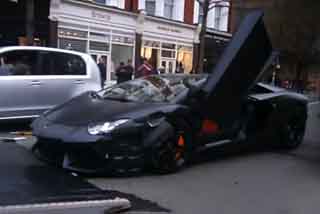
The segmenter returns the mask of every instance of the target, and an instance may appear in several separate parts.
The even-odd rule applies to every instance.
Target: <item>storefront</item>
[[[167,73],[183,72],[188,73],[192,70],[193,42],[195,26],[154,17],[145,17],[142,23],[138,21],[140,14],[129,12],[123,10],[100,5],[92,3],[72,0],[53,0],[50,9],[50,18],[57,21],[57,45],[59,48],[68,49],[89,53],[98,63],[100,59],[106,64],[107,80],[115,80],[115,70],[121,62],[127,63],[129,59],[135,62],[135,54],[137,54],[137,58],[143,57],[147,58],[153,67]],[[141,37],[142,41],[141,46],[136,44],[138,24],[143,25]],[[134,51],[137,47],[139,51]]]
[[[135,37],[135,23],[136,15],[120,10],[97,5],[95,4],[82,2],[71,0],[62,0],[51,6],[50,15],[55,17],[58,23],[57,26],[57,44],[58,48],[69,49],[88,53],[95,59],[97,63],[105,63],[107,80],[114,80],[116,79],[114,71],[118,65],[122,62],[126,63],[130,60],[134,59]]]
[[[153,17],[147,17],[144,23],[144,31],[143,31],[141,55],[149,60],[152,66],[158,69],[164,73],[190,73],[192,69],[193,53],[193,48],[195,27],[181,23],[166,21]]]

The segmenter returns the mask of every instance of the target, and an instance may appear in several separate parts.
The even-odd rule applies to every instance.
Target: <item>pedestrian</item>
[[[137,78],[147,76],[152,74],[153,73],[153,69],[151,65],[149,64],[147,59],[145,58],[143,58],[143,64],[141,64],[138,68],[135,73],[135,78]]]
[[[128,59],[127,64],[128,65],[125,65],[126,72],[124,76],[124,80],[127,81],[131,80],[132,78],[132,76],[134,72],[134,68],[132,64],[132,60],[130,59]]]
[[[101,86],[103,89],[106,79],[106,63],[104,58],[102,57],[100,57],[99,60],[98,65],[100,73],[101,81]]]
[[[125,62],[120,62],[119,66],[118,67],[115,72],[115,73],[117,77],[117,84],[124,82],[128,80],[130,75],[127,71],[126,67],[124,63]]]
[[[184,73],[184,68],[182,62],[179,62],[179,63],[176,69],[176,73]]]

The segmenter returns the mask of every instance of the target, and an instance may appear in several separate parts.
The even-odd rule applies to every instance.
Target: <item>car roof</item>
[[[34,46],[5,46],[0,48],[0,53],[3,52],[18,50],[34,50],[49,51],[62,53],[66,53],[78,55],[83,57],[87,57],[88,55],[88,54],[76,51],[63,49],[57,48],[46,47]]]

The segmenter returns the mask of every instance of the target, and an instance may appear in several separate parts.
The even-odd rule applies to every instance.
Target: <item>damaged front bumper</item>
[[[66,142],[48,138],[38,137],[38,141],[33,150],[36,156],[40,159],[59,167],[75,172],[85,174],[118,173],[136,172],[141,171],[144,167],[144,154],[143,147],[140,145],[138,140],[133,138],[119,139],[115,141],[111,140],[107,141],[100,140],[96,142],[84,143],[80,143]]]

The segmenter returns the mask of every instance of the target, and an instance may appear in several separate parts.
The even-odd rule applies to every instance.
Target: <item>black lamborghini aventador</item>
[[[261,74],[265,72],[271,63],[273,57],[272,48],[263,24],[261,12],[254,12],[248,16],[232,40],[212,73],[205,75],[161,75],[149,76],[119,84],[97,92],[87,92],[47,112],[32,123],[33,133],[39,139],[33,149],[40,158],[69,170],[85,173],[93,173],[110,172],[121,173],[136,172],[148,167],[164,173],[173,172],[181,168],[199,148],[226,140],[240,143],[246,141],[259,143],[268,142],[280,147],[290,149],[297,147],[302,142],[307,116],[307,100],[304,96],[257,82]]]

